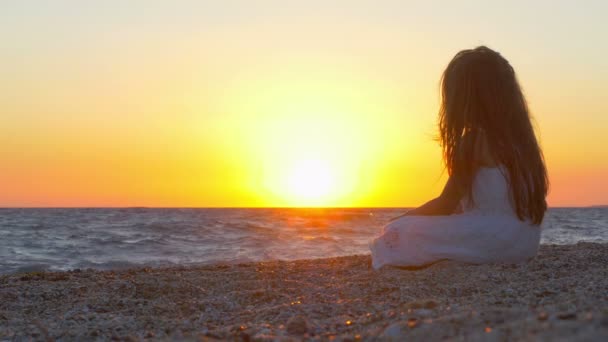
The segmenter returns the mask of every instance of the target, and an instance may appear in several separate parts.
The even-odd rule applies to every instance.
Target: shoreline
[[[147,267],[102,271],[89,269],[58,272],[15,273],[0,275],[0,339],[71,340],[96,339],[156,340],[171,339],[197,340],[201,338],[216,339],[264,340],[283,339],[342,340],[395,339],[434,340],[443,338],[472,340],[503,339],[525,340],[534,339],[568,340],[575,339],[599,340],[608,338],[608,243],[581,243],[573,245],[541,245],[538,256],[527,263],[515,265],[469,265],[452,262],[442,262],[423,269],[408,270],[386,267],[377,272],[369,268],[370,255],[287,261],[273,261],[189,266]]]
[[[40,267],[40,265],[26,266],[16,270],[4,273],[0,272],[0,278],[5,277],[30,274],[72,273],[75,272],[112,272],[135,271],[146,269],[162,271],[163,270],[206,268],[219,266],[220,267],[246,266],[252,264],[284,263],[303,262],[315,262],[321,260],[341,258],[360,257],[369,257],[369,254],[353,254],[349,255],[344,255],[327,257],[294,259],[272,259],[256,260],[222,261],[196,262],[185,264],[179,264],[175,263],[169,264],[138,264],[125,261],[112,262],[113,267],[106,266],[100,267],[79,267],[68,269],[53,269]],[[579,242],[566,244],[542,243],[539,245],[541,249],[545,246],[559,246],[564,247],[582,244],[608,245],[608,242],[603,242],[577,241]],[[429,265],[418,267],[405,267],[402,269],[414,271],[428,268]],[[449,263],[451,261],[441,261]]]

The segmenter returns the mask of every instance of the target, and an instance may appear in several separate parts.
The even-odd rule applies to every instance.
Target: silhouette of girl
[[[444,72],[441,81],[442,102],[439,113],[439,137],[449,178],[440,196],[394,219],[384,227],[381,236],[370,242],[373,268],[378,268],[384,265],[419,266],[445,259],[475,263],[524,261],[536,255],[540,240],[540,226],[547,208],[546,199],[548,180],[544,159],[533,129],[527,104],[516,77],[513,67],[499,53],[483,46],[460,51],[451,61]]]

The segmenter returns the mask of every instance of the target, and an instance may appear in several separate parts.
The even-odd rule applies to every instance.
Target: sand
[[[0,339],[35,340],[208,340],[219,339],[242,340],[297,340],[301,339],[346,341],[365,340],[554,340],[608,340],[608,244],[579,243],[567,246],[543,245],[537,258],[527,263],[518,265],[467,265],[446,261],[418,271],[389,268],[376,271],[369,268],[370,256],[356,256],[287,262],[280,261],[241,264],[110,271],[78,270],[69,272],[13,274],[0,276]]]

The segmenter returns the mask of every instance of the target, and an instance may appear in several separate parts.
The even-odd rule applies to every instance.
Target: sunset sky
[[[0,206],[189,206],[193,207],[256,206],[414,206],[439,194],[445,181],[439,144],[435,141],[439,77],[456,51],[484,44],[502,53],[516,69],[534,117],[551,176],[550,206],[579,206],[608,203],[608,2],[602,1],[389,1],[203,1],[14,1],[0,1]]]

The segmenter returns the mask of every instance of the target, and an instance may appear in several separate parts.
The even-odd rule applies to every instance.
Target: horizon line
[[[0,206],[0,209],[407,209],[416,208],[416,206]],[[600,204],[596,205],[589,205],[553,206],[549,206],[548,209],[571,208],[600,208],[604,207],[608,208],[608,204]]]

